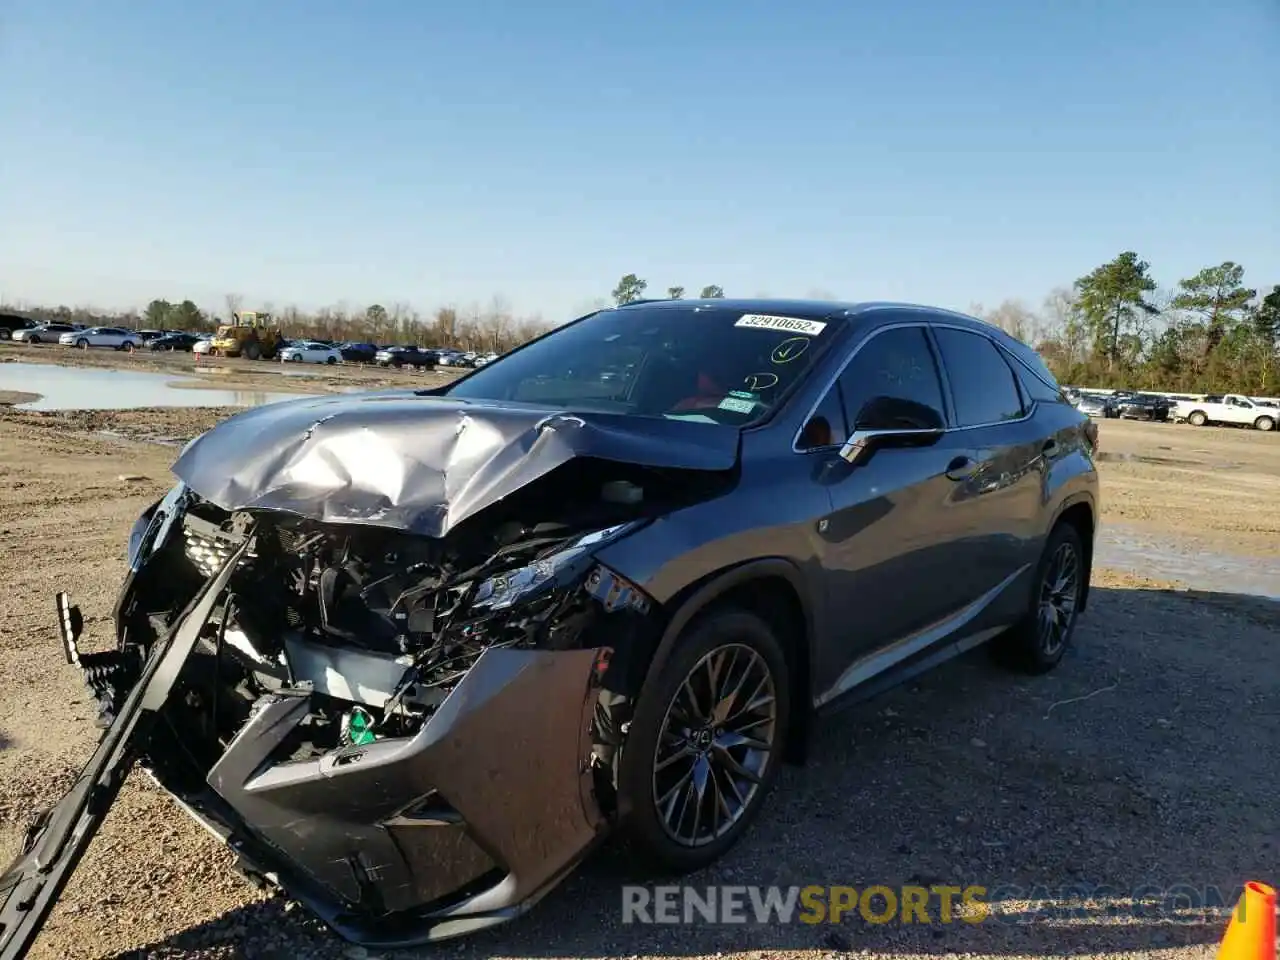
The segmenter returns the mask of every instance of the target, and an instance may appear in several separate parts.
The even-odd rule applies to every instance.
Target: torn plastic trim
[[[163,705],[247,545],[247,541],[195,596],[166,638],[152,647],[141,675],[72,789],[53,808],[41,816],[20,853],[0,877],[0,960],[20,960],[26,953],[115,800],[127,774],[143,748],[150,727]]]
[[[196,439],[174,464],[174,473],[196,493],[225,510],[277,510],[328,523],[361,523],[441,538],[457,524],[575,458],[594,458],[639,466],[719,472],[737,467],[741,439],[739,429],[719,424],[452,399],[401,391],[298,399],[259,407],[232,417]]]
[[[179,482],[163,497],[142,513],[135,522],[130,535],[127,554],[130,571],[137,572],[149,557],[164,546],[173,527],[185,514],[189,499],[189,491],[185,484]]]

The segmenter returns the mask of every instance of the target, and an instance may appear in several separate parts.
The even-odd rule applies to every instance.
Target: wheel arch
[[[787,656],[792,706],[791,724],[784,748],[784,759],[791,764],[802,764],[806,757],[812,713],[811,666],[815,632],[813,600],[806,580],[796,564],[784,558],[774,557],[753,560],[716,571],[685,587],[667,602],[668,618],[644,679],[645,687],[654,681],[672,654],[680,638],[696,620],[717,609],[732,606],[750,611],[765,620],[776,632]]]
[[[1085,554],[1085,561],[1087,574],[1081,598],[1081,610],[1087,610],[1089,596],[1097,521],[1097,515],[1094,502],[1088,494],[1080,494],[1065,501],[1060,507],[1050,528],[1050,533],[1063,523],[1073,526],[1080,538]]]

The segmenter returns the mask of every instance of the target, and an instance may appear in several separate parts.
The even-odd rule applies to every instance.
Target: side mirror
[[[933,442],[943,434],[945,425],[942,415],[932,407],[911,400],[882,396],[867,401],[857,415],[853,432],[841,448],[840,456],[852,465],[860,462],[874,448],[886,445],[922,445]]]
[[[941,437],[944,432],[942,428],[896,428],[874,430],[856,429],[841,447],[840,456],[849,463],[855,465],[864,459],[870,451],[880,446],[891,445],[925,445]]]

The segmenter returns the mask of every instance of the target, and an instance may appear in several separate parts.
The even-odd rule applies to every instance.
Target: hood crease
[[[191,443],[172,468],[176,476],[199,495],[225,510],[279,510],[325,522],[370,524],[441,538],[459,523],[575,458],[590,457],[651,467],[715,471],[731,470],[737,463],[740,435],[735,427],[678,420],[425,396],[407,390],[303,398],[261,406],[227,419]]]

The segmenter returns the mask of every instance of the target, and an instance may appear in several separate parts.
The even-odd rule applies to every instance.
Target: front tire
[[[1057,666],[1073,638],[1088,576],[1088,565],[1080,535],[1072,525],[1062,522],[1055,527],[1046,542],[1036,574],[1029,608],[1022,621],[998,638],[993,648],[998,657],[1011,667],[1032,675],[1045,673]]]
[[[741,839],[758,813],[780,769],[791,713],[789,674],[786,655],[772,628],[754,613],[726,607],[695,620],[659,673],[641,693],[622,755],[619,776],[620,807],[624,812],[624,827],[641,858],[660,870],[680,874],[700,869],[719,858]]]
[[[37,336],[34,335],[26,339],[28,343],[33,345],[37,345],[41,343],[41,339]]]

